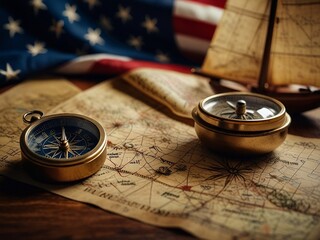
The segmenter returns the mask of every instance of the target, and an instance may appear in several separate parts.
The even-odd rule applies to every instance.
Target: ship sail
[[[276,10],[274,20],[271,13],[272,7],[272,0],[229,0],[222,18],[214,35],[203,64],[201,68],[201,72],[218,78],[231,80],[245,84],[258,86],[258,82],[261,77],[261,71],[266,65],[264,55],[269,23],[270,20],[274,21],[271,40],[270,53],[267,58],[268,62],[266,71],[265,82],[270,86],[278,86],[290,84],[297,84],[310,86],[320,87],[320,0],[279,0],[273,4],[276,4]]]

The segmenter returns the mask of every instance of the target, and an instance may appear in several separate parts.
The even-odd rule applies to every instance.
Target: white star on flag
[[[55,33],[57,38],[61,37],[59,36],[65,31],[63,30],[64,24],[63,20],[59,20],[57,23],[54,19],[53,22],[49,30]]]
[[[35,42],[34,45],[28,44],[27,47],[28,51],[33,57],[39,54],[42,54],[48,51],[44,48],[44,44],[40,42]]]
[[[157,60],[163,63],[171,62],[170,61],[170,59],[167,54],[162,53],[164,52],[158,51],[157,55],[156,56]]]
[[[100,37],[101,32],[102,31],[98,28],[94,30],[91,27],[90,29],[89,27],[87,35],[86,33],[84,37],[84,38],[89,41],[90,45],[95,45],[97,44],[102,45],[104,44],[104,40]]]
[[[96,6],[102,4],[98,1],[100,0],[84,0],[84,2],[88,3],[89,7],[90,10],[94,8]]]
[[[10,64],[8,62],[6,65],[6,70],[4,70],[0,69],[0,74],[1,74],[5,76],[7,80],[15,79],[19,76],[17,76],[20,72],[20,70],[13,70]]]
[[[157,23],[157,19],[151,19],[149,16],[145,16],[145,20],[142,24],[142,26],[146,29],[148,33],[154,32],[158,32],[158,29],[156,25]]]
[[[9,23],[5,24],[4,27],[5,29],[9,30],[9,34],[11,38],[17,33],[23,33],[23,29],[18,25],[20,25],[20,21],[19,20],[15,20],[11,17],[8,18]]]
[[[130,14],[130,9],[129,7],[125,8],[120,5],[119,8],[118,12],[117,12],[116,16],[121,19],[123,23],[125,23],[133,18],[132,17]]]
[[[100,23],[105,29],[109,31],[113,30],[113,28],[110,21],[107,17],[103,16],[101,16],[100,19]]]
[[[138,50],[140,50],[142,45],[143,44],[142,39],[139,35],[138,37],[131,36],[128,42],[129,44],[130,45],[134,47]]]
[[[75,21],[79,21],[80,17],[76,12],[76,6],[74,5],[71,6],[68,4],[65,5],[65,10],[63,11],[63,15],[68,18],[69,22],[72,23]]]
[[[47,8],[47,6],[41,1],[43,0],[31,0],[30,3],[31,6],[32,4],[35,14],[37,14],[39,10],[46,10]]]

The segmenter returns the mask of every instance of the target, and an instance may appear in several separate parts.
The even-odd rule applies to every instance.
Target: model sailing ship
[[[213,78],[212,84],[217,92],[235,90],[245,90],[261,93],[275,98],[283,102],[289,112],[301,112],[320,107],[320,0],[229,0],[222,18],[212,40],[202,67],[198,72]],[[236,82],[241,88],[234,87]],[[233,81],[230,89],[230,82],[225,80]]]

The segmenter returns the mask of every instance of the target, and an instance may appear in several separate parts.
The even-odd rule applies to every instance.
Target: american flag
[[[45,73],[55,73],[73,75],[86,75],[90,74],[108,76],[113,76],[140,67],[152,67],[187,72],[192,68],[200,65],[204,57],[216,27],[222,15],[226,0],[84,0],[0,0],[0,85],[21,81],[26,78]]]

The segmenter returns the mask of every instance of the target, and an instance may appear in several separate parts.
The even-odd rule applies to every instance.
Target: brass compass
[[[276,148],[285,140],[291,120],[290,116],[286,112],[284,105],[275,99],[260,94],[239,92],[232,92],[228,93],[218,94],[209,97],[201,101],[193,110],[192,115],[195,121],[195,129],[198,136],[201,141],[212,149],[219,152],[230,154],[239,154],[243,155],[260,154],[270,152]]]
[[[30,112],[25,113],[23,117],[24,122],[30,124],[22,133],[20,139],[20,143],[22,159],[26,164],[27,168],[31,173],[39,178],[49,180],[63,182],[79,180],[88,177],[98,171],[102,166],[106,158],[107,148],[106,150],[107,140],[107,136],[102,126],[95,120],[82,115],[66,113],[46,116],[40,111],[35,110]]]

